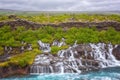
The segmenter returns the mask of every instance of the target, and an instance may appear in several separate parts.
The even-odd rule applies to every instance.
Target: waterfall
[[[67,49],[66,50],[62,50],[58,51],[57,55],[55,56],[54,56],[51,54],[50,53],[51,49],[50,44],[41,42],[42,41],[38,41],[39,45],[40,45],[40,49],[44,52],[48,52],[50,54],[43,54],[37,55],[33,64],[30,69],[30,73],[32,74],[49,73],[79,73],[84,72],[101,68],[112,67],[116,66],[120,66],[120,61],[116,60],[115,56],[112,53],[113,49],[118,46],[116,45],[114,46],[111,44],[100,43],[96,44],[91,43],[89,44],[84,44],[78,45],[76,40],[75,43],[75,44]],[[60,47],[64,45],[65,45],[65,39],[61,39],[63,40],[61,42],[57,41],[54,41],[52,45],[52,46],[56,46]]]
[[[101,61],[99,65],[100,67],[104,68],[105,67],[109,67],[120,66],[120,61],[116,60],[117,59],[113,56],[112,51],[114,47],[110,44],[99,43],[99,44],[94,45],[96,44],[90,44],[91,48],[92,46],[92,50],[91,54],[94,55],[94,57],[93,55],[94,60],[98,60]],[[106,48],[107,46],[107,50]]]
[[[61,42],[55,40],[52,45],[55,46],[62,47],[60,46],[66,45],[65,40],[63,37]]]
[[[43,43],[43,42],[39,40],[38,43],[40,47],[41,50],[45,53],[50,52],[51,51],[50,44],[46,43]]]

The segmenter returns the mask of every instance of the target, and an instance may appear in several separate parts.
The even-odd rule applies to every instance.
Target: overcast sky
[[[35,11],[112,11],[119,10],[120,12],[120,0],[0,0],[0,9],[5,9],[20,10]]]

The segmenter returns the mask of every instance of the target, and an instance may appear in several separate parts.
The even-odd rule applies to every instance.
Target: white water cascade
[[[61,42],[55,40],[52,45],[52,46],[56,46],[60,47],[64,45],[66,45],[65,40],[63,37]]]
[[[92,55],[94,59],[95,60],[101,61],[99,64],[100,67],[104,68],[105,67],[109,67],[120,66],[120,61],[116,60],[116,59],[112,53],[112,51],[114,47],[110,44],[108,44],[100,43],[96,45],[94,44],[90,44],[92,48],[91,56]],[[106,48],[107,46],[107,50]],[[93,56],[93,55],[94,55],[95,56]]]
[[[44,43],[43,43],[40,41],[38,41],[38,42],[43,53],[45,52],[49,52],[49,54],[43,54],[37,55],[33,64],[30,69],[30,73],[32,74],[49,73],[79,73],[84,72],[101,68],[112,67],[116,66],[120,66],[120,61],[118,61],[112,53],[112,50],[118,45],[114,46],[111,44],[107,44],[101,43],[95,44],[89,43],[91,44],[84,44],[78,45],[76,44],[77,42],[71,47],[65,50],[62,50],[58,51],[57,55],[55,56],[51,54],[50,55],[51,47],[50,49],[50,44]],[[52,45],[52,46],[56,46],[60,47],[64,45],[65,45],[64,39],[62,39],[62,42],[54,41]]]
[[[46,43],[43,43],[43,42],[39,40],[38,43],[40,47],[40,49],[44,52],[50,52],[51,51],[50,44]]]

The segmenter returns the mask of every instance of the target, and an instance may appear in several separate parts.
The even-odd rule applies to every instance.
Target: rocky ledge
[[[27,66],[23,68],[16,66],[10,65],[12,66],[6,67],[0,67],[0,78],[8,77],[12,76],[16,76],[27,75],[29,74],[29,67]]]
[[[37,29],[41,27],[47,26],[51,26],[56,28],[57,27],[63,27],[65,29],[72,27],[89,27],[90,28],[95,27],[99,30],[106,30],[110,27],[112,27],[116,29],[114,30],[120,31],[120,22],[113,21],[109,21],[97,22],[68,22],[56,24],[51,24],[53,23],[47,24],[42,24],[29,21],[17,18],[17,19],[10,21],[8,21],[0,22],[0,27],[5,26],[3,25],[7,25],[11,26],[12,29],[15,29],[19,26],[25,26],[26,29],[32,28],[33,29]]]

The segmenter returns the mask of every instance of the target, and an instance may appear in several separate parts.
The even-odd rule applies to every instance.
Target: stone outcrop
[[[53,23],[47,24],[42,24],[29,21],[17,18],[18,19],[16,19],[12,21],[10,21],[0,22],[0,27],[5,26],[3,25],[8,25],[12,27],[12,29],[15,29],[19,26],[25,26],[26,29],[33,28],[31,29],[35,29],[46,26],[51,26],[56,28],[57,27],[62,27],[66,29],[72,27],[89,27],[90,28],[95,27],[99,30],[106,30],[110,27],[112,27],[116,29],[114,30],[120,31],[120,22],[113,21],[109,21],[97,22],[68,22],[56,24],[51,24]]]
[[[112,52],[114,56],[115,56],[117,60],[120,60],[120,45],[119,45],[115,48],[114,48]]]
[[[0,78],[8,77],[12,76],[16,76],[25,75],[29,74],[28,70],[29,72],[29,67],[27,66],[23,68],[19,68],[21,67],[10,65],[12,66],[6,67],[0,67]]]

